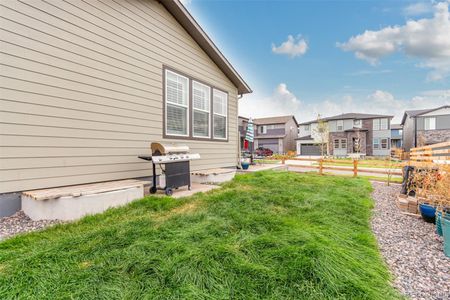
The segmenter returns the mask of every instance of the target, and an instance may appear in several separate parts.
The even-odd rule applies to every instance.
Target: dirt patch
[[[80,263],[79,266],[81,269],[85,269],[88,268],[92,266],[92,262],[90,261],[84,261]]]
[[[200,201],[193,201],[174,208],[162,214],[157,215],[151,219],[155,222],[155,227],[159,227],[161,224],[170,219],[176,216],[185,214],[184,215],[192,213],[199,210],[200,205]]]

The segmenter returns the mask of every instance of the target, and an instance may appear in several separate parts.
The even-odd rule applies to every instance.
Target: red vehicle
[[[271,156],[273,155],[273,151],[267,148],[262,147],[258,147],[255,152],[257,156],[261,156],[265,157],[267,156]]]

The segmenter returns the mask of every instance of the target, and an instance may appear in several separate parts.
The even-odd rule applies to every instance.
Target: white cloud
[[[355,76],[375,75],[392,73],[392,70],[387,69],[383,69],[379,70],[373,69],[375,70],[362,70],[353,72],[348,74],[348,75]]]
[[[428,80],[440,80],[446,77],[450,72],[450,25],[449,2],[439,2],[434,7],[434,17],[430,19],[410,20],[403,26],[389,26],[377,31],[366,30],[363,34],[351,37],[347,42],[337,44],[342,50],[347,51],[354,52],[356,57],[366,61],[373,65],[378,64],[380,59],[396,52],[402,52],[408,56],[417,58],[421,61],[418,66],[431,69],[431,71],[428,75]]]
[[[291,36],[293,35],[289,35],[286,41],[279,46],[274,45],[276,44],[272,44],[272,52],[276,54],[285,54],[291,57],[292,58],[303,55],[307,52],[308,48],[307,42],[299,35],[296,37]]]
[[[429,13],[433,11],[433,8],[431,2],[419,2],[417,3],[411,4],[405,7],[403,11],[405,15],[410,16],[415,16],[424,14]]]
[[[239,101],[239,114],[248,117],[263,117],[285,115],[295,115],[299,122],[314,120],[319,113],[322,116],[329,116],[352,112],[393,115],[395,117],[393,122],[400,122],[402,116],[405,110],[412,109],[420,109],[431,108],[446,105],[450,105],[450,89],[444,90],[433,90],[425,91],[409,99],[401,99],[397,98],[392,94],[386,91],[378,90],[372,92],[362,97],[348,94],[342,96],[330,97],[319,102],[309,103],[303,101],[297,96],[289,90],[285,83],[280,83],[269,97],[245,96]]]
[[[256,117],[261,117],[293,114],[299,111],[302,105],[300,99],[287,89],[287,85],[283,83],[280,83],[270,96],[260,97],[258,95],[252,94],[245,96],[239,102],[239,113],[245,116]]]

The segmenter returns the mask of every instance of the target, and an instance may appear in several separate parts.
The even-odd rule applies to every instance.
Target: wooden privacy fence
[[[319,173],[323,176],[324,170],[332,170],[341,171],[352,172],[354,177],[358,176],[358,172],[386,175],[390,176],[393,175],[397,175],[401,176],[402,172],[396,167],[390,166],[388,165],[384,168],[359,167],[357,159],[353,159],[351,163],[351,167],[336,166],[325,164],[323,163],[342,163],[342,161],[329,159],[319,158],[304,158],[294,157],[292,158],[281,158],[282,164],[286,164],[295,167],[309,169],[317,169]],[[318,165],[303,165],[289,164],[289,161],[307,161],[316,162]],[[389,163],[389,161],[386,162]]]
[[[429,163],[446,164],[450,164],[450,142],[442,142],[444,143],[439,143],[416,148],[412,148],[410,152],[410,161],[414,163]]]

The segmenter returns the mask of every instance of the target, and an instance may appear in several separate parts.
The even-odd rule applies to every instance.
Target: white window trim
[[[344,129],[344,120],[337,120],[336,123],[336,127],[337,131],[343,131]],[[339,125],[340,121],[342,124],[343,125]],[[339,127],[342,127],[340,130]]]
[[[379,140],[380,148],[378,149],[385,150],[389,149],[389,139],[387,138],[380,138]],[[386,140],[386,147],[383,148],[383,140]]]
[[[214,134],[214,122],[212,125],[212,131],[213,139],[220,140],[227,140],[228,138],[228,105],[229,98],[228,100],[228,95],[226,92],[213,88],[212,95],[212,103],[213,103],[211,111],[212,111],[212,117],[213,119],[215,114],[216,115],[221,116],[226,118],[225,123],[225,137],[216,137]],[[217,113],[214,112],[214,93],[215,91],[221,93],[225,95],[226,105],[225,114],[221,114]]]
[[[165,127],[164,131],[166,136],[170,136],[189,137],[190,135],[190,122],[189,105],[190,101],[189,97],[190,93],[190,83],[189,85],[190,80],[189,78],[173,71],[166,69],[165,72],[164,84],[165,92],[165,102],[165,117],[164,115],[165,121]],[[183,78],[187,79],[187,105],[183,105],[169,102],[167,100],[168,91],[167,93],[168,88],[167,81],[168,76],[166,74],[171,73],[177,76],[183,77]],[[186,108],[187,110],[186,118],[187,126],[186,134],[178,134],[168,133],[167,130],[168,126],[167,119],[167,108],[168,104],[172,105]]]
[[[192,131],[192,137],[202,139],[211,139],[211,132],[213,129],[211,125],[212,105],[212,100],[211,96],[212,88],[209,86],[195,80],[192,80],[192,90],[194,89],[193,87],[194,83],[201,85],[208,88],[209,90],[209,110],[205,110],[194,108],[193,99],[192,100],[192,121],[194,121],[194,112],[195,110],[205,112],[209,113],[208,114],[208,136],[199,136],[195,135],[193,123],[192,126],[193,130]]]
[[[340,149],[347,149],[347,140],[345,139],[340,139]],[[343,147],[344,143],[342,143],[344,140],[345,144],[345,147]]]

